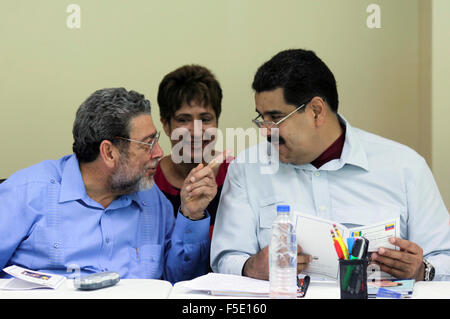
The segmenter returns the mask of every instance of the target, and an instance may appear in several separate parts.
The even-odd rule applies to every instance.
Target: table
[[[340,293],[339,288],[337,282],[333,281],[323,281],[319,282],[311,282],[306,295],[304,299],[340,299]],[[207,293],[208,292],[193,291],[189,290],[184,287],[182,287],[182,283],[178,283],[174,285],[174,286],[169,295],[168,299],[197,299],[208,298],[217,299],[226,299],[231,298],[244,299],[248,297],[215,296]],[[450,299],[450,293],[449,296]]]
[[[161,280],[149,279],[122,279],[114,286],[97,290],[87,291],[77,290],[74,286],[74,280],[67,280],[60,285],[57,289],[40,289],[15,291],[7,290],[0,290],[0,299],[167,299],[173,286],[169,282]],[[4,284],[7,279],[0,279],[0,287]]]
[[[415,299],[450,299],[450,281],[444,282],[416,282],[415,285],[412,298]],[[340,299],[340,291],[337,282],[331,281],[318,281],[316,282],[312,281],[308,289],[305,299]],[[181,286],[181,282],[177,284],[175,284],[168,297],[170,299],[225,299],[233,298],[240,299],[245,299],[245,297],[214,296],[205,292],[193,291],[187,289]]]
[[[436,282],[426,282],[420,281],[422,282],[416,282],[414,287],[413,298],[420,299],[450,299],[450,281]]]
[[[73,284],[73,280],[67,280],[56,289],[42,289],[15,291],[0,290],[0,299],[232,299],[246,299],[242,297],[215,296],[202,292],[188,290],[182,287],[179,282],[173,286],[167,281],[151,279],[121,279],[119,283],[114,286],[102,289],[90,291],[81,291],[76,289]],[[416,282],[412,298],[419,299],[450,299],[450,281],[445,282]],[[312,281],[309,288],[305,299],[339,299],[340,295],[339,288],[336,282],[316,282]],[[0,279],[0,287],[4,281],[8,279]]]

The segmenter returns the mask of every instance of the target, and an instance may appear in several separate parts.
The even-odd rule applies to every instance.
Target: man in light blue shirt
[[[364,225],[399,217],[401,225],[400,238],[391,238],[391,243],[400,249],[396,250],[382,248],[371,254],[372,262],[378,264],[381,270],[397,278],[414,278],[418,280],[450,280],[450,236],[449,215],[430,171],[424,159],[408,147],[353,127],[337,113],[338,99],[335,78],[328,68],[312,51],[298,50],[287,50],[281,52],[260,67],[254,78],[255,102],[258,117],[253,121],[259,128],[278,129],[278,146],[279,166],[269,174],[267,164],[270,158],[259,150],[265,143],[245,150],[230,165],[221,196],[211,247],[211,266],[215,272],[238,274],[268,280],[268,250],[271,226],[276,214],[276,204],[290,204],[294,210],[335,221],[343,224]],[[302,253],[300,242],[297,268],[299,272],[306,269],[312,257]],[[259,163],[250,163],[251,158],[259,158]],[[268,143],[274,137],[268,129]]]
[[[0,269],[13,264],[30,269],[69,276],[73,270],[85,274],[107,271],[117,271],[122,278],[151,278],[164,279],[173,282],[190,279],[208,270],[209,230],[209,215],[204,210],[217,191],[216,183],[210,183],[212,171],[206,167],[194,169],[187,178],[194,178],[194,183],[186,182],[183,188],[184,197],[176,221],[170,203],[153,182],[153,178],[158,160],[164,154],[158,143],[159,132],[155,130],[152,120],[149,101],[141,94],[121,88],[95,91],[78,109],[73,129],[74,142],[73,146],[74,154],[65,156],[58,160],[48,160],[17,172],[0,185]],[[186,196],[192,196],[185,188],[197,189],[201,183],[201,194],[196,194],[196,201],[186,201]]]

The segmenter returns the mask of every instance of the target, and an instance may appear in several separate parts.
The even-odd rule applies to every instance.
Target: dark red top
[[[342,151],[345,141],[345,125],[343,128],[343,132],[339,138],[317,158],[313,161],[310,163],[313,165],[317,168],[319,168],[326,163],[334,159],[339,159],[341,155]]]
[[[180,193],[180,189],[175,187],[169,183],[164,175],[159,162],[154,176],[155,183],[158,187],[165,195],[169,199],[172,204],[174,212],[174,216],[176,217],[181,204]],[[228,160],[224,162],[219,166],[219,171],[216,177],[216,183],[218,187],[216,196],[213,199],[209,204],[206,210],[210,213],[210,238],[211,238],[216,215],[219,202],[220,196],[225,179],[226,175],[231,159],[226,159]]]

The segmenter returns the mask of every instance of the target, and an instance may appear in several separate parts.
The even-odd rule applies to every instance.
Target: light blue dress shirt
[[[219,204],[211,246],[211,265],[214,272],[237,274],[241,275],[244,262],[269,244],[271,227],[276,214],[276,204],[289,204],[295,210],[349,225],[366,225],[396,217],[400,218],[401,227],[400,236],[417,244],[423,249],[424,255],[435,267],[436,273],[435,280],[450,280],[450,232],[449,215],[441,197],[431,172],[424,159],[408,147],[395,142],[350,126],[346,121],[342,119],[346,126],[345,142],[340,159],[331,160],[317,170],[312,164],[296,165],[279,163],[278,169],[275,174],[267,174],[267,160],[259,149],[264,143],[245,150],[230,164]],[[249,163],[252,158],[258,158],[260,163]]]
[[[15,173],[0,185],[0,269],[13,264],[30,269],[70,276],[80,270],[82,275],[102,271],[114,271],[119,273],[122,278],[150,278],[163,279],[173,282],[190,279],[208,271],[209,233],[209,217],[198,221],[191,221],[179,213],[175,221],[172,205],[155,185],[149,190],[119,197],[105,208],[87,196],[76,155],[69,155],[55,161],[45,161]]]

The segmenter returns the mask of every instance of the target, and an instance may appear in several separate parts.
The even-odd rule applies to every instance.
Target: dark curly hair
[[[124,88],[107,88],[96,91],[83,102],[77,111],[73,127],[73,151],[76,155],[79,162],[86,163],[94,161],[99,156],[99,146],[103,140],[109,140],[120,145],[121,141],[115,138],[117,136],[129,138],[130,127],[129,126],[131,120],[135,117],[144,113],[151,114],[151,109],[150,102],[141,94],[133,90],[128,91]]]
[[[181,106],[184,103],[190,104],[193,100],[200,104],[211,105],[218,120],[221,112],[222,90],[219,83],[211,72],[205,67],[198,65],[185,65],[169,73],[164,77],[159,86],[157,99],[160,111],[160,117],[165,120],[169,121],[170,119]]]
[[[322,97],[327,103],[332,111],[336,113],[338,109],[338,93],[335,79],[333,74],[323,61],[312,51],[297,49],[289,49],[278,53],[258,69],[254,77],[252,88],[258,93],[265,91],[270,91],[279,88],[283,88],[285,101],[290,104],[300,105],[310,100],[316,96]]]

